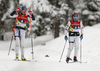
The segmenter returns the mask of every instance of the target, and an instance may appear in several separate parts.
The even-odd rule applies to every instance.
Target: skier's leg
[[[15,37],[14,35],[15,39],[15,54],[17,59],[19,55],[19,46],[20,48],[19,43],[19,35],[18,34],[19,30],[17,28],[15,31]]]
[[[76,36],[75,41],[75,47],[74,58],[75,59],[77,60],[77,57],[79,49],[79,41],[80,37],[78,36]]]
[[[25,40],[25,30],[20,30],[21,40],[21,59],[25,59],[24,56],[24,52],[25,42],[24,44]]]
[[[71,53],[73,49],[74,41],[74,37],[72,36],[73,37],[69,37],[69,46],[68,50],[67,57],[70,57]]]
[[[69,46],[67,56],[66,61],[68,64],[70,57],[71,53],[73,49],[74,41],[74,37],[70,36],[72,37],[69,37]]]

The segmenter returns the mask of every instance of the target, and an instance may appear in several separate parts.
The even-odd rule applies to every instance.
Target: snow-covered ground
[[[8,57],[7,53],[8,55],[8,50],[10,42],[10,41],[5,42],[1,41],[0,42],[0,71],[93,71],[97,70],[95,71],[100,71],[99,64],[100,66],[100,44],[99,46],[100,41],[99,36],[100,38],[100,32],[99,34],[100,28],[99,29],[100,25],[100,24],[90,27],[85,27],[84,30],[84,38],[82,42],[82,61],[85,62],[87,61],[87,63],[71,63],[67,64],[65,61],[67,53],[68,47],[68,41],[62,58],[62,60],[60,63],[59,61],[61,53],[63,49],[65,43],[64,36],[64,35],[56,39],[52,40],[49,41],[45,43],[47,45],[38,45],[40,44],[44,44],[44,43],[47,40],[45,39],[50,38],[50,36],[48,37],[47,36],[38,38],[36,39],[34,39],[34,57],[36,61],[37,59],[37,62],[26,62],[18,61],[14,61],[15,55],[14,51],[11,51],[10,55]],[[31,45],[30,43],[31,41],[29,37],[25,42],[26,42],[25,44],[27,48],[25,48],[25,57],[29,60],[31,60],[32,57],[31,52]],[[72,60],[73,59],[73,55],[74,51],[71,56]],[[12,49],[14,46],[14,40],[13,42]],[[45,55],[49,55],[49,57],[45,57]],[[80,60],[79,56],[78,59],[79,60]],[[42,43],[39,42],[44,42]]]

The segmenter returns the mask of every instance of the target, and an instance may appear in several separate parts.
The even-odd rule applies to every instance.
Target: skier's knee
[[[16,43],[16,47],[19,47],[19,45],[20,44]]]
[[[24,46],[21,46],[21,48],[24,48]]]
[[[70,51],[74,50],[72,48],[68,48],[69,52]]]
[[[19,47],[19,45],[16,45],[16,47]]]
[[[74,48],[77,50],[79,50],[79,47]]]

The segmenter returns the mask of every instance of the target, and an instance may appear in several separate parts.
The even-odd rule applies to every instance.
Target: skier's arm
[[[80,37],[81,41],[83,38],[83,25],[81,20],[80,27],[81,30],[80,35],[81,33]]]
[[[34,15],[32,13],[31,18],[33,22],[35,19]],[[30,20],[30,15],[28,15],[28,20]]]
[[[10,15],[9,17],[14,18],[16,18],[17,17],[16,12],[17,11],[13,11]]]
[[[69,22],[71,21],[69,21],[66,26],[65,29],[65,36],[67,36],[69,29],[71,23]]]
[[[16,12],[20,11],[21,9],[21,7],[18,8],[9,15],[12,16],[16,14]]]
[[[29,11],[28,11],[30,14],[33,21],[35,20],[35,18],[32,11],[29,9]],[[29,15],[29,17],[30,17],[30,16]]]
[[[31,17],[34,22],[35,18],[33,14],[32,13]]]

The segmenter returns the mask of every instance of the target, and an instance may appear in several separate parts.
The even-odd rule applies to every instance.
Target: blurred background
[[[0,40],[5,41],[10,40],[12,35],[11,36],[13,29],[13,27],[15,23],[15,18],[11,18],[9,17],[10,13],[14,11],[17,8],[22,6],[26,6],[27,8],[32,10],[36,20],[33,23],[32,21],[32,25],[33,29],[32,30],[34,38],[38,37],[36,36],[41,36],[45,35],[52,34],[54,38],[56,38],[60,36],[60,34],[64,34],[64,29],[68,21],[72,18],[72,14],[75,12],[79,14],[79,19],[83,21],[83,25],[86,26],[92,26],[96,24],[100,23],[100,19],[99,21],[100,15],[100,0],[0,0]],[[30,31],[29,22],[27,22],[27,28],[26,37],[30,37]]]

